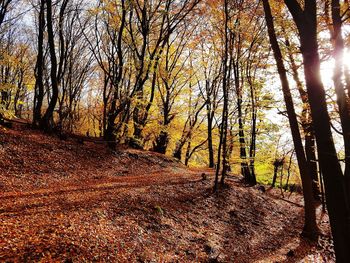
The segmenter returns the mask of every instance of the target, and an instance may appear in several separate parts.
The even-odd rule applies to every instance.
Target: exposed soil
[[[213,176],[211,170],[188,169],[172,158],[153,153],[120,148],[115,152],[108,151],[104,145],[88,142],[81,144],[72,139],[62,140],[28,129],[21,128],[6,130],[0,128],[0,261],[13,262],[53,262],[192,262],[333,262],[334,258],[326,214],[319,214],[320,225],[325,235],[315,244],[301,238],[303,211],[301,195],[294,194],[288,199],[282,198],[277,190],[263,192],[257,187],[248,187],[242,183],[239,177],[228,176],[227,187],[216,194],[212,193]],[[209,176],[205,179],[200,176],[203,172]]]

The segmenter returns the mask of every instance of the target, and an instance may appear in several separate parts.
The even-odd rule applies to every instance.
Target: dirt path
[[[67,207],[83,207],[88,208],[90,206],[106,200],[106,196],[111,195],[115,198],[120,198],[132,191],[139,191],[144,192],[152,186],[160,187],[166,185],[182,185],[188,182],[198,179],[193,176],[180,176],[177,174],[169,174],[167,177],[161,176],[157,173],[143,176],[126,176],[103,182],[90,182],[85,185],[78,184],[74,185],[67,185],[63,187],[48,188],[31,191],[27,191],[7,192],[0,194],[0,212],[1,216],[6,216],[10,217],[16,215],[29,214],[32,212],[51,210],[55,207],[61,207],[64,202],[62,209],[67,209]]]

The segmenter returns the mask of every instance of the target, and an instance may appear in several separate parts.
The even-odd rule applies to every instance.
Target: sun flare
[[[334,64],[334,62],[333,58],[332,58],[322,62],[321,67],[321,77],[325,87],[331,87],[333,84]],[[345,49],[343,56],[343,61],[345,68],[350,68],[350,51],[349,49]]]

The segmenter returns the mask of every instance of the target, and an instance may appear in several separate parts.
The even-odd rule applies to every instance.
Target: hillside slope
[[[278,192],[261,193],[257,188],[246,187],[237,177],[230,176],[227,181],[229,186],[216,194],[212,194],[212,171],[190,170],[171,158],[151,152],[121,149],[114,153],[105,149],[104,145],[88,142],[81,144],[71,139],[63,141],[29,129],[0,130],[0,261],[49,262],[53,261],[70,262],[94,261],[121,262],[294,262],[306,260],[325,262],[333,262],[328,234],[326,216],[319,219],[327,234],[315,245],[298,237],[302,227],[302,214],[301,197],[294,194],[292,200],[279,199]],[[202,172],[209,174],[209,180],[202,180]]]

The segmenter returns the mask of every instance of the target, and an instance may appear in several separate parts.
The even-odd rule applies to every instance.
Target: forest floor
[[[173,159],[152,152],[123,149],[112,152],[105,149],[105,145],[88,142],[81,144],[72,139],[63,141],[29,129],[19,128],[6,130],[0,127],[0,261],[13,262],[170,262],[334,262],[327,215],[319,213],[319,222],[324,233],[318,242],[312,243],[300,237],[303,223],[302,197],[294,192],[289,198],[282,198],[278,190],[260,191],[258,187],[247,187],[238,176],[227,177],[227,187],[216,194],[212,194],[213,174],[212,170],[189,169]],[[206,180],[201,177],[203,172],[209,176]]]

